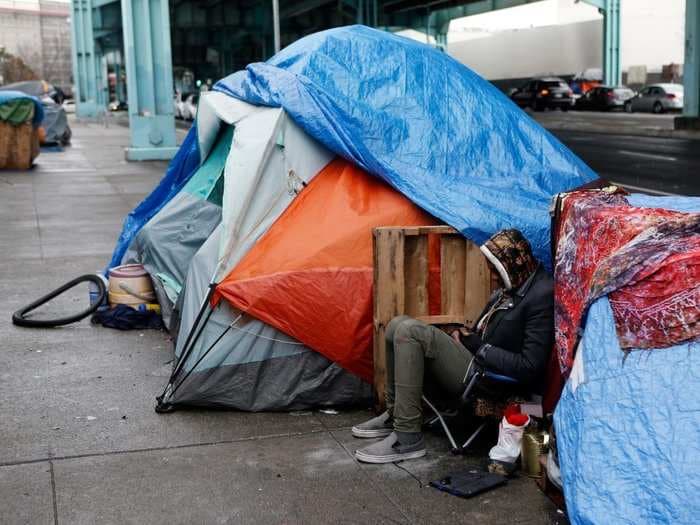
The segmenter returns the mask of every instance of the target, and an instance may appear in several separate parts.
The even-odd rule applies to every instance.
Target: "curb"
[[[549,131],[564,131],[613,135],[636,136],[645,137],[675,139],[694,140],[700,140],[700,132],[692,131],[657,128],[622,128],[612,129],[605,127],[589,126],[571,126],[564,124],[547,124],[540,122],[538,123]]]

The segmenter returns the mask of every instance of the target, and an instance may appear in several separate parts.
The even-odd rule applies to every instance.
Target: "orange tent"
[[[277,328],[366,380],[372,381],[372,228],[379,226],[437,225],[437,221],[378,178],[371,176],[343,159],[335,159],[317,175],[225,279],[218,284],[216,299],[225,298],[235,307]]]

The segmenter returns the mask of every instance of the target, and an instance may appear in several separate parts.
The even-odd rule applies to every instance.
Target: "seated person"
[[[352,428],[353,436],[361,438],[386,438],[381,441],[356,451],[356,459],[370,463],[385,463],[422,457],[426,451],[421,429],[423,421],[422,400],[425,372],[444,390],[457,398],[463,393],[472,365],[481,366],[493,372],[512,377],[533,391],[540,389],[554,337],[553,314],[553,279],[532,254],[530,244],[518,230],[508,229],[497,233],[481,246],[481,250],[502,281],[503,287],[494,293],[472,329],[462,328],[449,335],[442,330],[406,316],[395,317],[388,325],[386,331],[386,360],[387,382],[385,396],[386,412]]]

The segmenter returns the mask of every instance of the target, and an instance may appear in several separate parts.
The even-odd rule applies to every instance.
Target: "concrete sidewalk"
[[[356,464],[351,454],[359,443],[350,436],[349,425],[369,416],[367,410],[329,414],[316,412],[256,414],[188,409],[161,416],[153,411],[154,398],[166,382],[172,357],[169,335],[154,331],[120,332],[90,325],[88,321],[56,329],[20,329],[9,322],[13,311],[75,276],[101,269],[108,259],[124,217],[160,179],[166,163],[125,163],[123,150],[128,140],[127,128],[72,122],[75,144],[61,153],[41,153],[35,169],[25,173],[0,171],[0,341],[0,524],[53,524],[388,523],[504,523],[540,524],[561,519],[529,478],[517,478],[503,488],[466,501],[427,488],[427,482],[480,461],[490,443],[483,444],[475,457],[455,458],[449,454],[446,440],[431,435],[426,458],[400,465],[370,466]],[[85,288],[68,295],[52,308],[54,312],[76,311],[87,305]]]

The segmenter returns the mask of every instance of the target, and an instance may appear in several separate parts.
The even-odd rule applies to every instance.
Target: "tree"
[[[34,70],[27,65],[22,58],[19,57],[5,51],[4,48],[0,48],[0,76],[2,81],[0,83],[7,84],[29,80],[37,80],[38,77]]]
[[[70,85],[71,65],[71,60],[70,47],[62,37],[56,34],[44,38],[42,49],[43,75],[43,79],[50,83],[63,88]]]

